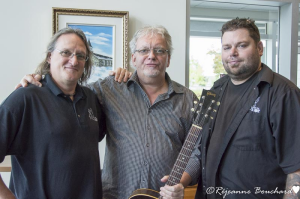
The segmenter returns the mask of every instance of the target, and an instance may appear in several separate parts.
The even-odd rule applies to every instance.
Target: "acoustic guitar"
[[[185,170],[194,148],[198,139],[201,139],[202,135],[202,129],[203,125],[207,123],[211,119],[213,119],[212,115],[218,111],[214,108],[220,104],[219,102],[216,102],[218,98],[217,94],[209,90],[203,89],[202,94],[200,98],[200,102],[195,101],[194,109],[193,107],[192,110],[194,113],[193,119],[193,123],[186,138],[181,150],[172,169],[167,182],[166,183],[167,185],[172,186],[178,184]],[[131,195],[128,199],[160,199],[160,195],[158,191],[153,190],[149,189],[136,189]]]

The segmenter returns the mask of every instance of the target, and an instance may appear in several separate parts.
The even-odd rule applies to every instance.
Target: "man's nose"
[[[74,64],[72,65],[77,65],[78,63],[78,59],[76,55],[75,54],[71,54],[73,55],[71,56],[69,62],[70,60],[70,63]]]
[[[237,48],[236,47],[232,47],[230,51],[230,55],[233,56],[237,56],[238,52],[237,53]]]
[[[153,49],[150,49],[148,56],[148,58],[152,59],[156,58],[156,54],[155,54]]]

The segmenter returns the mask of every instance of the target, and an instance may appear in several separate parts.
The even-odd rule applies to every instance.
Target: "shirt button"
[[[77,116],[80,117],[80,115]]]
[[[147,129],[150,130],[150,126],[148,124]]]
[[[151,145],[148,143],[145,145],[148,147]]]
[[[145,160],[144,165],[147,165],[147,161],[146,162]]]

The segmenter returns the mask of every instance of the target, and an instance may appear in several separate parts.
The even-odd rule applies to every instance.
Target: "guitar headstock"
[[[194,115],[194,120],[193,124],[202,127],[208,120],[213,119],[217,111],[217,108],[220,104],[220,102],[218,102],[219,98],[219,96],[215,93],[210,90],[207,90],[203,89],[200,99],[199,103],[195,103],[195,107],[191,110],[195,112]]]

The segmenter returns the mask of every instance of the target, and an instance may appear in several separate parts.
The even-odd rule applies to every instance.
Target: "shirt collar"
[[[168,84],[168,94],[171,94],[173,92],[178,93],[182,93],[184,92],[183,85],[182,87],[179,83],[172,81],[167,72],[165,74],[165,78]],[[139,84],[139,80],[138,78],[137,71],[135,71],[132,75],[130,79],[129,79],[126,84],[128,88],[129,87],[131,86],[131,84],[135,83]]]
[[[257,84],[258,86],[261,82],[265,82],[268,83],[271,87],[273,83],[273,72],[268,66],[263,63],[261,63],[262,69],[259,71],[257,80]],[[213,88],[216,88],[223,85],[225,82],[230,80],[230,77],[227,75],[225,75],[225,76],[221,78],[214,83]]]
[[[51,91],[54,95],[58,96],[62,96],[65,95],[61,90],[55,83],[52,78],[50,74],[46,74],[44,79],[42,80],[42,84],[47,86]],[[76,93],[76,98],[78,97],[82,98],[86,98],[86,95],[84,90],[77,84],[76,87],[75,91]]]
[[[269,84],[271,87],[273,83],[273,71],[266,65],[262,63],[262,68],[258,75],[258,78],[257,85],[261,83],[261,82],[265,82]]]

